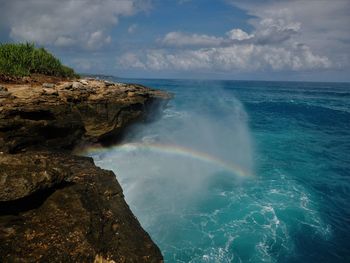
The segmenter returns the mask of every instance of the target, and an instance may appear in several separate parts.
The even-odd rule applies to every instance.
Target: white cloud
[[[275,1],[250,1],[226,0],[245,11],[256,18],[250,20],[251,25],[260,33],[260,39],[261,43],[274,41],[277,45],[279,41],[292,40],[295,42],[302,43],[312,47],[313,51],[331,58],[334,63],[341,67],[349,66],[350,62],[350,36],[349,32],[350,18],[350,1],[346,0],[318,1],[291,1],[287,0]],[[270,35],[275,35],[275,38],[271,38]],[[270,31],[263,30],[269,28]]]
[[[244,31],[240,29],[233,29],[226,33],[229,39],[234,40],[240,40],[238,41],[249,39],[253,37],[254,37],[254,35],[250,35]]]
[[[120,58],[118,60],[118,64],[123,68],[137,68],[146,69],[146,66],[139,60],[138,56],[130,52],[129,52],[125,54]]]
[[[327,57],[317,56],[307,47],[302,45],[296,46],[292,49],[288,49],[263,45],[245,44],[243,45],[235,45],[224,47],[203,48],[195,50],[168,51],[163,49],[159,50],[148,50],[146,54],[136,53],[129,53],[123,56],[119,62],[124,68],[140,68],[152,70],[211,70],[227,72],[233,71],[246,72],[260,70],[271,70],[275,71],[284,70],[306,70],[320,68],[328,68],[332,65]]]
[[[295,40],[295,36],[299,34],[301,27],[301,23],[286,19],[263,18],[255,21],[255,29],[250,34],[238,28],[234,28],[221,37],[205,35],[193,34],[192,35],[179,32],[170,32],[161,39],[157,41],[164,45],[162,49],[157,49],[145,50],[127,54],[121,58],[123,68],[138,68],[161,71],[162,70],[177,70],[190,71],[203,70],[219,72],[243,72],[262,71],[266,70],[275,71],[289,70],[294,71],[321,69],[333,67],[332,61],[326,56],[316,54],[310,47]]]
[[[63,0],[59,1],[51,0],[31,0],[21,1],[11,0],[3,3],[1,8],[7,11],[2,14],[1,21],[7,24],[10,30],[10,35],[14,40],[27,41],[31,41],[45,45],[68,46],[76,45],[90,49],[95,49],[103,46],[111,41],[111,36],[107,33],[111,27],[117,25],[120,17],[133,15],[136,12],[147,9],[150,0],[106,0],[102,1],[90,0]]]
[[[284,20],[279,18],[275,19],[271,18],[264,18],[259,21],[255,26],[255,34],[254,39],[256,43],[261,44],[276,44],[280,45],[283,42],[291,39],[295,35],[299,32],[301,25],[299,22],[292,22]]]
[[[232,71],[241,72],[268,71],[298,71],[326,69],[347,69],[350,65],[350,36],[349,32],[350,18],[350,1],[343,0],[325,1],[289,1],[285,0],[277,1],[254,1],[226,0],[246,12],[253,17],[247,21],[253,27],[248,33],[240,28],[234,28],[221,36],[213,36],[206,34],[176,32],[170,32],[157,41],[163,46],[159,48],[133,52],[134,64],[136,60],[150,70],[169,70],[198,71],[203,70],[215,72],[228,72]]]
[[[132,68],[136,65],[142,65],[142,69],[161,71],[165,70],[214,72],[238,72],[303,71],[329,69],[345,69],[350,67],[350,36],[348,28],[350,24],[350,1],[343,0],[325,1],[258,1],[233,1],[227,0],[247,12],[252,18],[247,21],[252,27],[251,31],[247,32],[239,28],[234,28],[221,36],[213,36],[205,34],[176,32],[170,32],[157,41],[163,46],[159,48],[129,52],[127,56],[132,56],[132,64],[124,60],[123,68]]]
[[[235,28],[227,32],[224,37],[219,37],[202,34],[188,34],[180,32],[169,32],[162,38],[157,41],[164,46],[171,47],[211,47],[226,46],[239,43],[252,43],[260,45],[270,45],[275,44],[280,45],[284,42],[290,39],[300,31],[301,24],[297,22],[291,22],[280,19],[265,18],[261,20],[255,25],[255,29],[251,35],[241,29]]]
[[[111,42],[111,36],[107,36],[101,31],[95,31],[90,34],[86,43],[86,46],[91,49],[98,48],[102,46]]]
[[[191,35],[180,32],[170,32],[165,35],[165,37],[159,40],[160,43],[166,46],[174,47],[191,46],[219,46],[222,42],[223,38],[218,38],[213,36],[194,34]]]

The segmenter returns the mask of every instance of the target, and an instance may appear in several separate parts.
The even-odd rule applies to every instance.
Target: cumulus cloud
[[[190,46],[219,46],[223,40],[222,38],[218,38],[214,36],[210,36],[202,34],[203,35],[195,34],[191,34],[193,35],[183,33],[181,32],[170,32],[166,34],[164,38],[158,40],[160,43],[166,46],[173,46],[177,47]]]
[[[320,1],[292,1],[288,0],[274,1],[252,1],[226,0],[235,6],[244,10],[250,15],[254,17],[250,22],[257,32],[260,32],[260,40],[261,44],[274,42],[278,45],[279,41],[292,40],[295,42],[302,43],[312,47],[313,51],[328,57],[332,59],[334,65],[338,64],[338,67],[344,67],[349,66],[350,62],[350,36],[349,32],[350,18],[350,1],[344,0]]]
[[[290,71],[296,71],[349,68],[350,62],[350,36],[348,29],[350,22],[350,2],[345,0],[323,1],[291,1],[287,0],[275,1],[260,1],[226,0],[244,11],[252,17],[247,21],[253,28],[248,32],[240,28],[235,28],[218,36],[203,34],[174,31],[157,40],[160,48],[129,52],[127,56],[133,58],[128,60],[121,58],[124,64],[118,64],[125,68],[139,68],[151,70],[166,70],[216,72]]]
[[[262,44],[279,44],[290,39],[299,32],[302,23],[296,22],[290,22],[283,19],[264,18],[259,21],[256,25],[255,33],[254,37],[255,43]]]
[[[120,66],[124,68],[128,68],[132,67],[133,68],[137,68],[146,69],[146,67],[140,60],[137,55],[131,52],[129,52],[125,54],[120,58],[117,60],[119,61],[117,61]]]
[[[289,70],[296,71],[328,68],[332,67],[332,62],[327,56],[315,54],[309,46],[294,40],[293,37],[299,33],[302,23],[280,19],[264,18],[256,22],[255,30],[249,34],[241,29],[235,28],[227,32],[221,37],[205,35],[193,34],[192,35],[179,32],[171,32],[165,35],[163,39],[158,40],[163,46],[163,48],[134,52],[129,52],[125,55],[121,57],[119,65],[125,68],[136,68],[154,70],[177,70],[182,71],[209,70],[222,72],[239,71],[251,72],[249,71],[270,70],[274,71]]]
[[[119,60],[119,65],[125,68],[137,68],[155,70],[205,70],[228,71],[245,71],[268,70],[278,71],[279,70],[306,70],[318,68],[329,68],[331,64],[330,60],[326,57],[318,56],[312,53],[309,47],[302,45],[298,45],[288,50],[284,48],[263,45],[246,44],[242,45],[234,45],[226,47],[210,48],[203,48],[195,50],[168,51],[163,49],[157,50],[148,50],[145,54],[137,53],[128,53]]]
[[[215,47],[236,44],[247,44],[270,45],[276,44],[280,46],[284,42],[290,39],[300,31],[301,24],[297,22],[289,22],[282,19],[277,19],[267,18],[265,19],[261,19],[255,26],[255,30],[250,34],[238,28],[235,28],[229,31],[222,37],[211,36],[203,34],[188,34],[181,32],[169,32],[162,38],[157,41],[165,46],[172,47]]]
[[[0,19],[2,23],[7,24],[9,28],[11,38],[15,40],[26,41],[30,41],[45,45],[64,46],[77,46],[89,49],[95,49],[111,42],[111,36],[107,33],[111,27],[117,24],[121,16],[130,16],[141,10],[147,9],[150,1],[140,0],[63,0],[59,1],[51,0],[29,0],[23,1],[11,0],[11,1],[1,1],[2,9],[6,10]]]
[[[238,41],[249,39],[254,37],[254,35],[250,35],[244,31],[240,29],[233,29],[226,33],[229,39],[234,40],[240,40]]]
[[[87,38],[86,46],[91,49],[98,48],[102,46],[111,42],[111,36],[105,36],[105,34],[101,31],[95,31],[90,34],[88,40]]]

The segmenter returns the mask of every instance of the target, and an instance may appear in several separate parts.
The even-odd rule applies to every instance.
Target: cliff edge
[[[74,147],[88,143],[110,144],[116,141],[126,127],[136,121],[144,120],[152,109],[166,103],[170,98],[170,94],[138,85],[107,82],[93,79],[83,79],[75,81],[57,81],[53,83],[42,83],[0,84],[0,257],[2,262],[162,262],[162,255],[147,233],[142,228],[124,200],[123,192],[113,172],[104,170],[95,166],[91,158],[74,156],[71,152]]]

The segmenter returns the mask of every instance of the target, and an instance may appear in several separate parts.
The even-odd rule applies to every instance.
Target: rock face
[[[9,155],[0,155],[1,178],[0,187],[0,194],[1,198],[0,207],[1,214],[0,221],[0,253],[2,261],[37,262],[93,262],[97,255],[116,262],[160,262],[162,258],[159,250],[153,243],[148,235],[141,227],[137,220],[132,214],[124,200],[122,190],[113,173],[96,167],[90,158],[73,156],[61,153],[39,152]],[[11,194],[5,191],[11,189]],[[18,179],[19,183],[14,182]]]
[[[117,181],[113,172],[104,170],[95,166],[91,158],[74,156],[69,152],[77,143],[94,142],[108,143],[120,134],[125,126],[144,117],[148,110],[153,106],[166,101],[170,98],[166,93],[149,89],[138,85],[116,84],[93,80],[59,83],[49,88],[41,86],[7,85],[1,89],[9,95],[0,97],[0,262],[162,262],[162,255],[147,233],[142,228],[124,200],[122,189]]]
[[[118,136],[125,126],[145,116],[150,109],[157,103],[169,99],[169,95],[163,92],[149,89],[139,85],[117,84],[108,84],[103,81],[89,80],[76,81],[60,83],[50,88],[39,86],[28,87],[28,85],[7,85],[6,90],[2,92],[6,96],[0,96],[0,151],[12,153],[31,148],[70,149],[79,143],[92,142],[108,143]]]

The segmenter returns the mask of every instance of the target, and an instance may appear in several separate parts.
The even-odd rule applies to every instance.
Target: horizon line
[[[304,80],[270,80],[248,79],[221,79],[199,78],[173,78],[161,77],[157,78],[151,77],[126,77],[100,73],[81,73],[80,71],[79,75],[92,76],[97,76],[110,77],[118,79],[140,80],[179,80],[179,81],[183,80],[204,81],[226,81],[247,82],[281,82],[312,83],[333,83],[350,84],[350,80],[348,81],[326,81]]]

